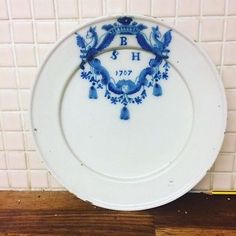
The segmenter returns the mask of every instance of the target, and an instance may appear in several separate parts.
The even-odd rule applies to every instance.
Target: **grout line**
[[[39,54],[37,44],[37,39],[36,24],[34,13],[33,0],[30,0],[31,12],[32,19],[31,17],[32,24],[33,30],[32,28],[34,43],[33,43],[35,50],[36,65],[35,67],[36,69],[39,65]]]
[[[130,0],[126,0],[126,11],[129,15],[130,13]]]
[[[154,12],[153,1],[155,0],[151,0],[150,5],[150,9],[151,7],[150,12],[150,16],[154,17]]]
[[[75,22],[75,20],[78,24],[78,20],[80,16],[79,9],[79,7],[78,0],[76,0],[75,4],[77,15],[75,18],[72,17],[68,19],[69,20],[64,22]],[[64,19],[62,17],[61,21],[63,24]]]
[[[210,186],[209,191],[213,191],[214,189],[214,181],[215,183],[214,179],[214,176],[217,172],[217,174],[220,172],[211,171],[210,174]]]
[[[0,171],[5,171],[7,176],[8,187],[10,188],[9,176],[8,175],[7,171],[8,169],[6,157],[7,151],[4,135],[3,125],[2,112],[0,112],[0,121],[1,135],[0,133],[2,140],[3,150],[0,151],[3,152],[4,156],[5,167],[7,168],[4,169]]]
[[[175,0],[175,11],[174,22],[174,26],[176,26],[178,22],[178,10],[179,4],[178,0]]]
[[[231,174],[231,190],[234,190],[234,172],[236,172],[236,170],[234,170],[234,167],[236,163],[236,162],[235,158],[236,160],[235,155],[234,153],[233,164]]]
[[[218,44],[222,42],[222,40],[215,40],[213,41],[203,41],[204,43],[211,44]],[[33,43],[15,43],[15,45],[22,46],[31,46],[35,44]],[[55,42],[44,42],[43,43],[39,43],[37,44],[41,46],[50,45],[54,45]],[[230,41],[226,41],[225,44],[232,44],[236,43],[236,40],[228,40]],[[11,46],[11,43],[0,43],[0,47],[3,46]],[[162,21],[163,20],[171,20],[170,18],[162,19],[164,18],[158,17],[154,17],[157,19]],[[1,66],[0,64],[0,67],[14,67],[12,66]],[[30,66],[26,65],[26,66],[25,66],[24,65],[20,67],[30,67]],[[84,17],[83,20],[86,20]],[[36,66],[32,66],[31,67],[35,67]],[[91,19],[90,17],[89,21]],[[73,22],[75,22],[74,20]],[[235,65],[234,63],[233,65]]]
[[[220,20],[227,19],[236,19],[236,15],[226,16],[228,15],[221,15],[223,16],[217,15],[202,15],[202,19],[222,19]],[[178,16],[177,18],[180,19],[194,19],[199,18],[199,15],[187,15],[185,16]],[[32,19],[31,18],[25,19],[17,18],[19,19],[16,18],[12,19],[12,22],[27,22]],[[68,18],[59,18],[58,16],[58,19],[65,21],[72,21],[77,19],[79,17],[73,17],[75,16]],[[53,18],[39,18],[38,21],[42,22],[53,21]],[[161,16],[161,18],[176,18],[175,16]],[[8,19],[1,19],[1,22],[7,22],[10,20]],[[176,0],[176,10],[178,10],[177,4],[178,0]],[[125,1],[127,2],[126,6],[128,6],[128,4],[129,0]],[[81,4],[78,4],[78,8],[80,5]],[[85,19],[86,19],[86,17],[82,18]],[[77,1],[81,2],[79,0]],[[106,4],[105,7],[106,9]],[[53,0],[55,1],[57,0]],[[155,0],[151,0],[153,1]],[[91,18],[93,18],[92,16]],[[106,3],[106,0],[105,1]],[[55,21],[55,18],[54,19]]]
[[[150,2],[149,7],[148,15],[146,16],[152,16],[151,12],[152,14],[152,6],[153,0],[149,0],[149,4]]]
[[[60,33],[59,28],[59,21],[57,9],[58,9],[57,0],[53,0],[53,7],[55,16],[55,20],[54,18],[56,25],[56,39],[58,40],[60,34],[58,33]]]
[[[10,30],[11,44],[13,57],[15,74],[16,78],[16,86],[18,101],[19,110],[21,121],[23,147],[25,147],[20,151],[24,151],[24,158],[26,166],[27,169],[26,157],[25,153],[26,143],[24,131],[24,126],[22,110],[22,105],[20,85],[18,69],[17,61],[16,56],[15,46],[13,34],[13,22],[11,13],[11,9],[9,1],[5,1],[7,2],[7,8],[9,20]],[[27,171],[26,173],[27,177],[27,182],[29,188],[30,186],[29,177]],[[10,188],[12,188],[12,186],[11,182],[9,178],[8,171],[7,174]],[[5,134],[4,130],[3,128],[3,131]],[[8,151],[7,149],[6,147],[6,151]],[[8,166],[7,162],[6,163]]]
[[[25,46],[31,46],[35,44],[32,42],[15,42],[16,45]],[[0,43],[0,46],[9,46],[12,44],[10,43]]]
[[[77,0],[78,12],[78,17],[79,15],[78,20],[79,22],[77,23],[81,24],[82,14],[82,5],[81,0]]]
[[[233,170],[232,174],[233,172],[232,177],[232,189],[235,190],[236,190],[236,154],[235,152],[234,157]],[[235,170],[234,168],[235,166]]]
[[[102,16],[103,16],[107,15],[106,6],[107,6],[106,1],[107,0],[102,0],[101,5],[102,3]]]
[[[224,17],[225,15],[223,26],[223,30],[222,41],[221,56],[220,71],[220,75],[222,79],[223,73],[224,57],[224,55],[226,38],[226,34],[227,22],[226,18],[228,13],[228,0],[225,0],[225,6]]]
[[[202,15],[203,9],[203,0],[200,0],[200,11],[199,20],[198,35],[198,42],[201,42],[202,38],[202,23],[203,13]]]

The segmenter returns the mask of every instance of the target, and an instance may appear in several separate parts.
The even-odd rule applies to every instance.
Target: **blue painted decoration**
[[[157,97],[162,96],[163,92],[161,85],[158,82],[162,79],[167,80],[170,66],[167,60],[169,56],[170,51],[168,47],[172,39],[171,29],[162,35],[158,26],[151,28],[151,33],[146,36],[145,31],[148,27],[135,21],[130,17],[125,16],[117,19],[116,23],[103,25],[101,29],[105,32],[101,35],[98,35],[96,28],[91,26],[84,37],[77,33],[76,34],[76,41],[80,51],[81,62],[79,66],[81,70],[81,78],[89,81],[90,85],[88,98],[93,99],[98,99],[98,89],[105,90],[104,96],[113,104],[122,104],[120,115],[120,120],[130,120],[130,112],[128,108],[128,104],[142,104],[143,100],[147,97],[146,89],[152,88],[152,95]],[[149,64],[144,68],[142,68],[138,76],[133,80],[132,70],[128,68],[127,70],[117,68],[115,75],[120,78],[118,81],[114,81],[109,72],[102,64],[100,59],[96,58],[105,48],[107,50],[116,37],[119,37],[120,47],[129,47],[128,37],[132,35],[136,37],[137,42],[141,49],[152,54],[154,56],[149,60]],[[141,52],[133,51],[135,52],[131,52],[131,61],[141,61]],[[111,53],[110,60],[115,61],[119,56],[119,51],[114,49]]]

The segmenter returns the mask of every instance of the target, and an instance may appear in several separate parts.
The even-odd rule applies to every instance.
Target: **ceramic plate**
[[[135,210],[151,208],[165,204],[183,195],[198,183],[213,163],[219,151],[222,142],[226,120],[226,102],[222,84],[215,68],[206,55],[190,40],[176,30],[152,18],[127,16],[115,16],[100,19],[79,27],[60,41],[49,54],[39,71],[32,95],[31,110],[32,127],[37,145],[48,168],[65,187],[80,198],[100,207],[121,210]]]

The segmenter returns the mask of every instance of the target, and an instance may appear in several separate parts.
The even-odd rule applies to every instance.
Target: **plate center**
[[[63,95],[61,107],[61,120],[62,130],[67,143],[76,158],[86,167],[100,174],[111,178],[126,179],[132,179],[143,178],[155,173],[155,174],[167,168],[179,155],[184,148],[191,132],[193,117],[193,109],[191,95],[181,75],[170,65],[169,75],[169,79],[157,81],[162,88],[162,96],[152,96],[152,89],[147,90],[147,99],[143,100],[141,105],[135,104],[129,107],[129,111],[131,115],[130,120],[121,120],[119,116],[121,104],[111,104],[111,101],[106,98],[103,90],[97,90],[98,99],[89,99],[88,92],[90,86],[87,80],[81,78],[81,70],[79,70],[70,78]],[[98,57],[104,67],[108,69],[116,85],[121,80],[131,80],[135,82],[135,77],[143,67],[148,64],[153,55],[145,52],[129,49],[131,50],[120,50],[115,53],[111,51],[103,54]],[[120,59],[115,61],[116,63],[108,63],[110,57],[119,55]],[[132,64],[132,59],[137,59],[142,55],[143,61],[137,60]],[[124,82],[124,89],[129,89]]]

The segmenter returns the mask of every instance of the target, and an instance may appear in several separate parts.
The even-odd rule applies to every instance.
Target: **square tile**
[[[23,151],[7,151],[6,153],[6,157],[7,165],[8,169],[16,169],[14,170],[26,169],[26,167],[25,152]]]
[[[89,22],[95,19],[92,18],[80,18],[79,21],[80,26],[82,24],[90,23]]]
[[[151,5],[151,0],[144,0],[146,1],[140,0],[130,0],[130,12],[131,14],[135,14],[150,15],[151,11],[150,13]]]
[[[214,173],[213,178],[213,190],[230,190],[231,188],[232,178],[232,174],[230,173]]]
[[[13,16],[11,17],[16,19],[21,18],[31,18],[30,1],[31,0],[10,0],[11,14]]]
[[[27,150],[30,151],[28,150],[32,151],[35,151],[36,147],[35,149],[35,144],[33,136],[31,132],[26,132],[24,133],[25,137],[25,145]]]
[[[8,89],[6,90],[0,90],[0,110],[6,110],[10,111],[17,110],[19,109],[19,105],[18,98],[17,90],[13,89]]]
[[[100,0],[81,0],[81,6],[80,6],[82,9],[82,17],[97,17],[102,15],[102,1]]]
[[[234,174],[233,177],[233,189],[231,190],[236,190],[236,174]]]
[[[223,37],[223,29],[224,23],[223,19],[203,19],[202,22],[202,32],[201,37],[202,41],[221,41]]]
[[[175,16],[176,6],[176,1],[174,0],[154,0],[152,4],[152,8],[153,16],[158,17],[173,17]]]
[[[226,40],[230,41],[232,40],[236,40],[236,19],[227,19],[226,24],[227,22],[226,29]]]
[[[6,0],[0,0],[0,19],[8,19],[8,15],[7,6]]]
[[[53,0],[33,0],[34,10],[36,20],[37,19],[47,19],[54,18],[54,7]]]
[[[23,113],[22,111],[23,119],[23,129],[26,131],[30,131],[31,130],[31,126],[30,122],[29,113],[28,111],[24,111]]]
[[[5,152],[1,151],[0,152],[0,169],[2,170],[7,168],[6,165]]]
[[[14,62],[12,50],[11,46],[0,46],[0,66],[14,66]]]
[[[38,170],[42,169],[46,169],[46,168],[43,161],[40,156],[38,152],[34,151],[28,151],[27,153],[27,157],[28,165],[31,170],[38,169]]]
[[[179,0],[178,3],[178,14],[181,16],[194,16],[199,15],[200,9],[200,0],[193,0],[195,1],[189,0]]]
[[[223,79],[224,87],[227,88],[236,88],[236,66],[227,66],[223,68]]]
[[[10,43],[11,41],[10,31],[10,27],[9,22],[2,21],[1,23],[0,21],[0,43]]]
[[[21,126],[22,121],[21,120],[20,113],[16,112],[5,112],[3,113],[2,114],[2,124],[3,130],[8,131],[18,131],[22,130],[22,124]]]
[[[31,96],[30,90],[26,89],[22,89],[20,92],[21,104],[21,109],[24,110],[29,110],[30,108],[30,94]]]
[[[36,28],[37,42],[42,43],[48,43],[55,42],[56,40],[56,34],[55,23],[53,22],[39,22],[37,23],[36,24]]]
[[[53,45],[48,44],[46,45],[39,45],[38,48],[39,59],[39,63],[42,63],[49,51],[53,46]]]
[[[3,143],[3,139],[2,132],[0,132],[0,150],[5,150],[5,148]]]
[[[31,88],[36,76],[36,73],[37,69],[35,68],[18,68],[18,72],[19,84],[20,88],[24,88],[26,89]]]
[[[1,131],[0,134],[0,150],[5,150],[5,148],[3,144],[3,136],[1,135],[3,135]]]
[[[236,132],[236,111],[230,111],[228,112],[227,121],[227,126],[226,130],[229,132]]]
[[[78,17],[78,11],[77,0],[57,0],[58,12],[58,17],[61,18],[74,18]]]
[[[0,129],[0,150],[4,151],[5,149],[3,142],[3,134]]]
[[[203,43],[201,44],[211,59],[215,65],[220,65],[221,63],[221,58],[222,52],[221,54],[222,48],[222,44],[220,43]]]
[[[219,172],[231,172],[233,170],[234,158],[234,154],[230,153],[220,154],[216,160],[215,163],[214,167],[214,171]]]
[[[235,103],[236,99],[236,89],[227,89],[226,91],[226,95],[228,110],[236,110],[236,101]]]
[[[236,135],[234,134],[230,134],[226,133],[224,139],[221,149],[221,152],[231,152],[231,153],[235,152],[236,148]]]
[[[192,189],[199,191],[205,191],[210,189],[211,177],[211,175],[210,174],[206,174],[206,176]]]
[[[203,3],[203,15],[224,15],[225,9],[225,0],[204,0]]]
[[[30,177],[31,187],[34,188],[48,188],[48,182],[47,175],[47,171],[31,171],[30,173]]]
[[[6,149],[9,150],[18,150],[16,151],[24,150],[24,145],[23,136],[22,132],[18,132],[17,131],[13,132],[5,132],[5,137],[4,135],[5,139]]]
[[[34,46],[28,45],[30,46],[24,45],[18,45],[15,47],[16,57],[17,65],[20,66],[36,66],[36,63],[35,50]]]
[[[126,0],[107,0],[106,7],[106,12],[108,15],[117,14],[121,14],[127,12],[126,5]]]
[[[15,43],[33,43],[34,41],[33,35],[32,24],[31,22],[14,22],[13,25],[13,35]]]
[[[236,15],[236,1],[234,0],[228,0],[228,15]]]
[[[7,173],[6,171],[0,171],[0,188],[2,189],[9,188],[8,178]]]
[[[11,68],[0,68],[0,88],[14,88],[18,87],[16,85],[16,74],[15,69]]]
[[[236,64],[236,43],[227,43],[225,44],[224,53],[224,64],[227,65],[231,65]]]
[[[187,35],[189,37],[194,40],[197,40],[198,38],[199,21],[195,19],[178,19],[177,24],[176,26],[178,30],[179,30],[183,33]]]
[[[9,180],[10,184],[12,188],[20,189],[21,188],[25,189],[28,188],[28,182],[27,173],[26,171],[22,171],[16,170],[18,171],[10,171],[8,172]]]
[[[73,30],[77,27],[78,27],[78,23],[77,21],[74,21],[70,22],[59,22],[59,37],[63,37],[64,36]]]

